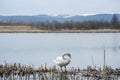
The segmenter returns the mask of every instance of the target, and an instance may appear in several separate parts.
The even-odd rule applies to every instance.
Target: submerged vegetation
[[[5,63],[3,66],[1,63],[0,68],[0,80],[87,80],[85,79],[90,80],[118,80],[118,79],[120,76],[120,68],[113,69],[110,67],[106,66],[106,67],[102,69],[103,68],[98,68],[96,67],[92,68],[91,66],[87,66],[87,68],[85,69],[76,68],[72,67],[68,69],[66,70],[68,71],[62,71],[58,68],[55,67],[57,66],[49,67],[48,69],[47,65],[44,66],[40,65],[42,66],[36,69],[32,66],[28,66],[20,64],[21,63],[17,64],[18,63],[11,64]]]

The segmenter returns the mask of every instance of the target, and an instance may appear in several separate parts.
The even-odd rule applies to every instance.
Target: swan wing
[[[58,57],[54,60],[52,61],[59,66],[65,66],[70,63],[70,60],[67,60],[66,58],[66,60],[61,57]]]
[[[52,61],[57,64],[57,63],[61,62],[62,58],[63,57],[58,57],[54,60]]]

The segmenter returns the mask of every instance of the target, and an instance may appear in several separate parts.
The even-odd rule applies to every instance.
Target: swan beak
[[[72,58],[70,54],[69,53],[69,57]]]

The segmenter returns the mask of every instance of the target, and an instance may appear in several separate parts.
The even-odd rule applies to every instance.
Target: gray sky
[[[92,14],[109,13],[120,13],[120,0],[0,0],[0,15],[33,15],[46,14],[50,15],[63,14],[61,15],[66,14],[75,15],[88,14]]]

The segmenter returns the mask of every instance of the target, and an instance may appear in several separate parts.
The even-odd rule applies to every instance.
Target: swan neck
[[[64,54],[62,57],[64,59],[66,59]]]
[[[65,54],[62,56],[64,60],[69,59],[69,58],[70,57]]]

